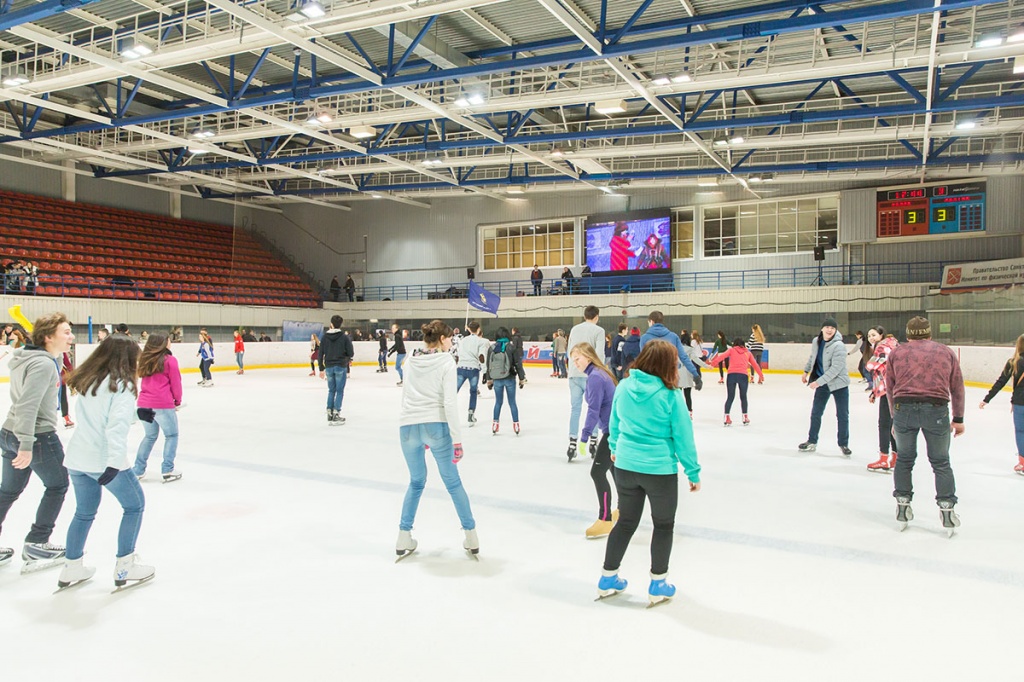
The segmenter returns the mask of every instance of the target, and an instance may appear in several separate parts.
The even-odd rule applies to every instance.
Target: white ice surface
[[[396,375],[358,366],[348,384],[341,428],[324,423],[325,383],[300,369],[215,373],[216,387],[200,390],[187,374],[178,461],[183,480],[165,486],[158,481],[161,440],[151,459],[139,553],[158,569],[155,581],[120,594],[110,595],[119,506],[105,495],[87,546],[86,562],[99,568],[93,581],[54,596],[57,569],[21,576],[18,558],[0,569],[0,680],[52,679],[231,680],[345,679],[634,680],[1019,680],[1017,646],[1024,603],[1024,524],[1020,523],[1024,478],[1013,474],[1014,446],[1006,393],[980,412],[981,389],[968,389],[967,433],[952,445],[963,526],[952,540],[940,528],[931,475],[922,453],[915,474],[917,519],[905,533],[896,532],[891,477],[864,470],[876,455],[876,407],[868,404],[861,384],[852,384],[852,460],[839,455],[830,403],[816,454],[795,451],[806,434],[811,395],[796,375],[769,374],[765,386],[751,386],[751,427],[720,425],[724,390],[713,374],[694,402],[704,488],[699,494],[681,493],[670,574],[679,591],[672,603],[645,611],[650,520],[638,530],[620,571],[630,588],[615,599],[594,603],[605,543],[582,537],[597,512],[588,459],[566,464],[568,386],[535,367],[519,399],[523,434],[515,437],[506,408],[499,437],[488,431],[493,396],[484,388],[477,427],[465,430],[465,461],[459,466],[477,519],[481,546],[479,563],[463,554],[458,520],[433,466],[416,524],[417,554],[395,565],[393,547],[407,474],[398,442]],[[20,546],[42,489],[35,478],[4,524],[0,545]],[[75,504],[70,490],[53,540],[62,544]],[[8,411],[8,387],[0,385],[0,411]],[[142,433],[137,424],[129,441],[132,453]]]

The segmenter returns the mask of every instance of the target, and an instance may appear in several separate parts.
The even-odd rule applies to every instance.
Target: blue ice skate
[[[628,583],[625,579],[619,578],[617,571],[613,572],[604,571],[598,583],[598,598],[594,601],[599,601],[606,598],[611,597],[621,592],[627,587]]]

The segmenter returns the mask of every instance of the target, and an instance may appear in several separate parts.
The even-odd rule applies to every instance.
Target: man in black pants
[[[10,363],[10,393],[12,405],[0,433],[3,464],[0,486],[0,525],[11,507],[28,485],[31,472],[35,472],[45,487],[35,520],[23,546],[24,573],[56,565],[63,562],[64,547],[49,543],[69,485],[68,471],[64,466],[64,451],[56,432],[58,396],[60,381],[55,359],[69,351],[74,340],[67,318],[61,313],[54,313],[35,321],[31,344],[15,350]],[[13,549],[0,547],[0,565],[13,557]]]

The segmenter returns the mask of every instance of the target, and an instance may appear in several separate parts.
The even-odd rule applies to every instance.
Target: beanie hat
[[[634,336],[638,336],[640,335],[640,331],[638,327],[633,327],[631,330],[630,334]]]
[[[920,339],[931,339],[931,334],[930,321],[926,318],[917,316],[908,321],[906,329],[906,335],[909,340]]]
[[[822,328],[827,327],[838,328],[837,322],[834,317],[827,317],[823,322],[821,326]]]

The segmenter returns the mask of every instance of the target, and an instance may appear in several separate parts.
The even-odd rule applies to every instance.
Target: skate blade
[[[115,587],[111,594],[116,594],[137,587],[150,581],[155,577],[155,573],[147,577]]]
[[[86,582],[92,578],[87,578],[85,579],[71,582],[67,584],[62,584],[58,581],[58,588],[52,593],[55,595],[72,589]]]
[[[474,550],[467,549],[465,550],[469,558],[479,562],[479,549]]]
[[[593,601],[597,602],[608,599],[621,594],[622,590],[611,590],[604,592],[599,592],[598,597]]]
[[[953,538],[956,533],[955,529],[953,528],[947,528],[946,530],[947,534],[947,538]]]
[[[21,574],[24,575],[34,573],[64,565],[64,559],[62,556],[60,559],[54,560],[35,561],[30,563],[26,563],[22,565]]]
[[[645,609],[651,609],[664,604],[670,602],[672,598],[663,596],[661,597],[649,597],[649,602]]]
[[[408,550],[403,553],[398,555],[395,560],[395,563],[398,563],[412,555],[417,550],[413,549],[414,550]]]
[[[162,483],[164,484],[171,483],[181,480],[181,476],[178,476],[173,478],[167,479],[162,479]]]
[[[877,473],[886,474],[890,474],[892,473],[891,469],[887,469],[875,468],[874,469],[868,468],[867,470],[870,472]]]
[[[589,535],[585,536],[587,540],[595,540],[607,538],[610,534],[610,533],[611,532],[598,535]]]
[[[908,527],[908,522],[898,522],[898,531],[900,532],[904,532]]]

